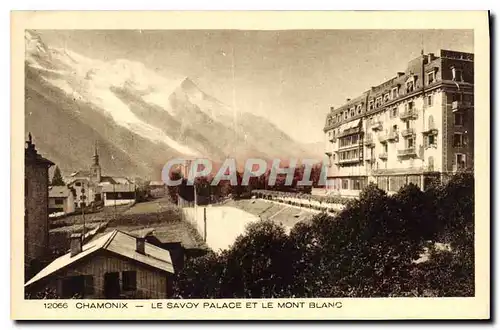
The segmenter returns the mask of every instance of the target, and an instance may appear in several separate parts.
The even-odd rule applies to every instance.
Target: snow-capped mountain
[[[175,157],[207,157],[217,161],[229,156],[242,161],[247,157],[284,158],[293,157],[304,158],[312,156],[303,145],[293,140],[281,130],[263,118],[249,113],[240,114],[235,121],[235,110],[201,90],[189,77],[164,77],[149,69],[143,63],[122,59],[106,62],[86,57],[69,50],[51,47],[45,44],[35,31],[25,31],[26,54],[25,65],[25,103],[26,131],[32,132],[38,149],[55,162],[66,172],[89,166],[93,145],[97,141],[104,170],[108,173],[145,176],[158,179],[165,161]]]

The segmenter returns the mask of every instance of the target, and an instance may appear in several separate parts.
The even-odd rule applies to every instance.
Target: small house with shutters
[[[136,192],[134,184],[107,184],[101,186],[101,191],[103,196],[104,206],[124,205],[134,203],[136,198]]]
[[[80,234],[72,234],[70,252],[55,260],[26,283],[25,288],[26,292],[35,295],[39,292],[49,291],[55,292],[57,296],[64,299],[71,298],[100,299],[164,299],[172,296],[172,281],[174,269],[169,251],[147,242],[146,237],[127,233],[115,230],[83,245]]]
[[[76,207],[76,190],[70,188],[66,186],[50,186],[49,189],[49,212],[51,213],[62,212],[66,214],[73,213]]]
[[[148,186],[151,196],[155,197],[156,198],[164,197],[167,191],[165,183],[161,181],[151,181]]]

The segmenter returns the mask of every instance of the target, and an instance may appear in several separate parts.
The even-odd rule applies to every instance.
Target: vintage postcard
[[[489,172],[490,83],[489,13],[485,11],[307,12],[150,12],[13,12],[11,17],[12,59],[11,314],[13,319],[170,320],[262,320],[490,319],[490,255]]]

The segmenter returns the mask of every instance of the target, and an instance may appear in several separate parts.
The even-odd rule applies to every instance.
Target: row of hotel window
[[[397,192],[403,187],[408,184],[413,184],[422,189],[422,179],[420,175],[397,175],[395,176],[381,176],[377,177],[376,183],[379,188],[383,190]],[[337,190],[339,189],[346,190],[362,190],[367,184],[367,177],[353,177],[349,178],[345,178],[333,181],[333,188]],[[457,166],[460,168],[465,168],[465,156],[461,154],[457,154]],[[424,184],[427,186],[430,182],[435,180],[435,178],[428,177],[424,177]]]
[[[467,145],[467,137],[464,133],[456,132],[453,137],[453,147],[463,147]],[[359,155],[358,149],[354,149],[356,150],[351,150],[339,152],[339,160],[346,160],[357,159]],[[433,147],[437,147],[437,139],[435,134],[430,134],[424,137],[424,148]],[[404,140],[405,144],[405,148],[409,149],[415,147],[415,140],[413,137],[409,137]],[[384,154],[388,152],[388,144],[382,144]]]
[[[367,184],[367,178],[365,177],[353,177],[355,178],[334,179],[333,186],[334,189],[339,190],[337,189],[348,190],[362,190]]]
[[[389,176],[377,177],[377,186],[381,189],[391,191],[397,191],[405,185],[412,183],[421,188],[421,179],[420,175],[402,175],[400,176]],[[337,190],[339,189],[346,190],[360,190],[364,189],[367,185],[368,181],[366,177],[352,177],[350,178],[345,178],[334,180],[333,184],[333,188]]]
[[[420,188],[421,186],[421,175],[402,175],[400,176],[385,176],[377,177],[377,186],[381,189],[388,191],[397,191],[406,185],[411,183],[414,184]],[[351,178],[333,179],[333,188],[336,190],[342,189],[343,190],[360,190],[364,189],[367,185],[368,181],[366,177],[349,177]]]
[[[358,149],[340,152],[339,153],[339,158],[341,161],[346,160],[355,160],[359,159],[360,153]],[[462,133],[454,133],[453,146],[456,147],[463,147],[467,145],[467,137]],[[430,134],[424,138],[424,148],[437,147],[436,135]],[[409,138],[405,139],[405,148],[410,149],[415,147],[415,143],[414,138]],[[388,145],[383,143],[383,153],[388,153]],[[375,159],[376,155],[372,150],[371,155],[368,159]],[[333,161],[337,160],[336,159],[335,154],[333,154]]]
[[[350,145],[357,144],[359,140],[359,134],[354,134],[349,136],[343,137],[339,139],[339,147],[346,147]],[[464,126],[466,122],[466,118],[464,113],[458,112],[454,112],[454,126]],[[435,127],[433,116],[431,115],[428,119],[428,129],[434,129]],[[335,138],[337,134],[335,129],[329,132],[329,138]],[[407,129],[413,128],[412,124],[413,122],[412,120],[408,120],[405,125]],[[367,118],[367,125],[371,125],[369,124],[377,121],[372,118]],[[397,125],[393,125],[392,132],[397,131]]]
[[[421,179],[420,175],[404,175],[400,176],[389,176],[377,177],[377,186],[381,189],[388,191],[398,191],[404,186],[408,184],[413,184],[420,188],[421,188]]]
[[[354,106],[353,106],[348,110],[343,111],[342,114],[338,114],[330,119],[329,124],[334,124],[341,121],[361,114],[363,110],[364,102],[362,102]],[[391,93],[387,93],[383,96],[378,97],[374,100],[368,100],[368,111],[373,110],[380,107],[384,104],[398,97],[399,95],[398,88],[394,87]],[[427,95],[425,98],[425,105],[429,107],[434,105],[433,95]],[[405,102],[405,110],[411,110],[415,108],[415,105],[413,101]],[[391,118],[398,116],[398,107],[396,106],[390,110]],[[413,91],[413,87],[409,87],[409,90]],[[409,85],[413,86],[412,83]]]
[[[341,121],[361,114],[364,103],[362,101],[359,105],[354,106],[347,110],[342,113],[330,118],[328,124],[331,125]],[[393,95],[397,96],[390,98],[389,93],[385,94],[384,98],[379,97],[375,100],[370,100],[368,104],[368,110],[372,110],[379,107],[383,104],[398,96],[397,89],[395,95],[393,90]],[[451,98],[453,102],[454,101],[461,100],[468,102],[473,102],[473,95],[462,95],[452,94]],[[430,107],[434,106],[434,95],[430,94],[425,96],[424,100],[425,106]],[[389,117],[392,118],[399,116],[399,108],[396,106],[389,110]],[[415,109],[415,101],[409,101],[405,103],[405,111],[410,111]],[[373,122],[373,120],[378,121],[382,118],[374,118],[372,117],[368,119]],[[382,99],[384,101],[382,104]]]
[[[339,152],[339,160],[351,160],[358,159],[360,155],[358,149]],[[463,147],[467,145],[467,136],[462,133],[458,132],[454,133],[453,142],[453,147]],[[424,138],[424,146],[425,148],[437,146],[437,140],[435,134],[430,134]],[[415,142],[413,137],[405,138],[405,148],[409,149],[415,147]],[[388,144],[382,144],[383,150],[384,153],[388,153]],[[372,152],[372,159],[376,157]],[[335,153],[332,158],[335,162]]]

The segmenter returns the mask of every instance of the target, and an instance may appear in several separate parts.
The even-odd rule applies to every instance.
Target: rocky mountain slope
[[[285,159],[293,157],[298,158],[319,157],[309,147],[291,139],[287,134],[264,118],[248,113],[243,113],[235,120],[233,109],[203,91],[188,77],[164,77],[147,68],[141,63],[123,59],[106,62],[88,58],[67,49],[53,48],[45,44],[35,31],[26,31],[25,38],[26,49],[25,70],[25,118],[26,132],[30,131],[40,152],[55,162],[66,175],[77,169],[85,169],[90,165],[94,142],[98,144],[101,163],[105,174],[140,176],[153,179],[159,179],[162,167],[168,160],[177,157],[206,157],[218,162],[227,157],[232,157],[243,163],[247,157],[278,158]]]

